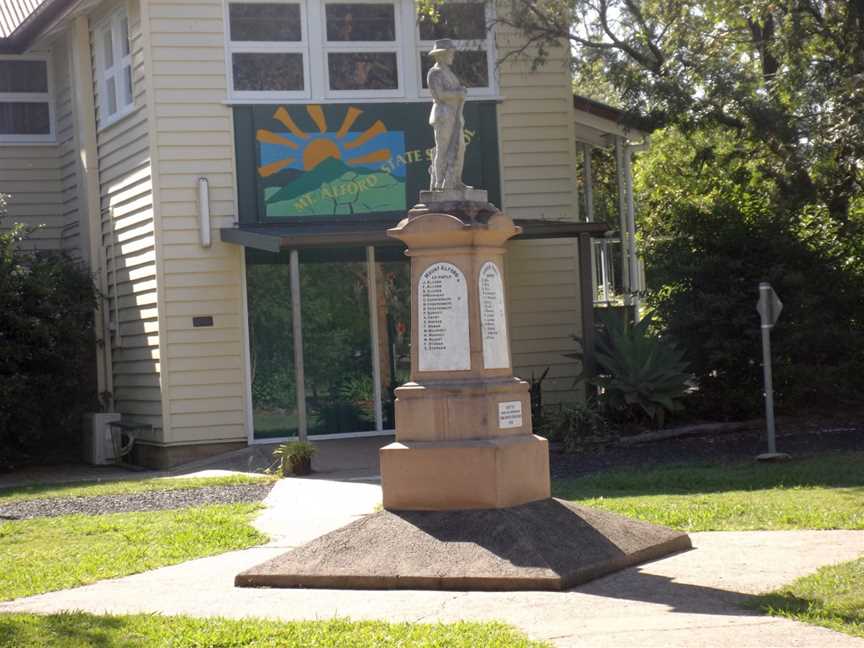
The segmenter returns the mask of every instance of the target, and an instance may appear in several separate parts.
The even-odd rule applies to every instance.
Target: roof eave
[[[47,0],[31,14],[6,38],[0,38],[0,54],[21,54],[27,51],[41,34],[79,0]]]
[[[616,124],[622,127],[645,134],[650,133],[650,129],[646,128],[644,120],[641,116],[620,109],[582,95],[573,94],[573,103],[574,109],[587,113]]]

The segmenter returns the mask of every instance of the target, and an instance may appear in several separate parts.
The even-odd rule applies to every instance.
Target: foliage
[[[594,402],[574,405],[562,404],[546,409],[547,428],[549,440],[556,440],[561,442],[566,453],[576,453],[586,449],[593,449],[616,443],[617,436],[609,422]]]
[[[208,487],[265,484],[273,478],[240,474],[218,477],[174,478],[167,478],[126,480],[110,482],[78,482],[70,484],[43,484],[0,489],[0,505],[29,500],[56,498],[81,497],[97,497],[109,495],[120,495],[160,491],[195,489]]]
[[[855,560],[825,567],[812,574],[801,578],[773,592],[754,597],[748,605],[767,614],[824,627],[864,639],[864,557]]]
[[[0,571],[0,601],[84,585],[99,580],[137,573],[201,557],[249,547],[266,541],[266,537],[251,526],[250,521],[261,507],[256,504],[233,504],[150,512],[122,513],[95,516],[75,515],[4,522],[0,528],[0,553],[4,558],[4,569]]]
[[[680,350],[670,341],[650,332],[652,317],[648,315],[635,325],[620,309],[596,309],[597,325],[594,354],[597,366],[597,375],[591,381],[601,388],[601,401],[604,406],[614,411],[631,414],[635,417],[645,416],[658,426],[662,426],[667,412],[681,410],[681,400],[687,392],[687,365]],[[583,358],[583,354],[567,354],[572,357]]]
[[[46,646],[57,648],[144,648],[154,646],[170,646],[174,648],[201,648],[205,647],[258,648],[284,646],[311,648],[437,648],[445,646],[449,648],[545,648],[548,644],[529,640],[525,635],[511,627],[497,622],[460,622],[451,624],[388,623],[380,621],[354,621],[338,618],[314,621],[275,621],[264,619],[199,618],[148,614],[128,615],[94,615],[81,612],[65,612],[58,614],[0,614],[0,644],[22,648],[40,648]]]
[[[641,197],[643,248],[649,269],[649,302],[665,330],[683,345],[699,385],[693,409],[728,418],[757,415],[762,409],[762,386],[760,322],[755,308],[758,282],[769,281],[784,303],[783,313],[771,333],[776,401],[779,409],[808,408],[816,404],[826,407],[858,399],[864,384],[864,270],[862,241],[848,241],[841,228],[816,206],[796,211],[782,211],[782,189],[736,139],[728,138],[723,130],[686,134],[671,130],[656,134],[652,149],[641,158],[635,183]]]
[[[90,276],[84,267],[67,256],[57,253],[38,253],[25,249],[31,230],[14,224],[8,231],[0,231],[0,449],[8,453],[46,452],[73,447],[77,441],[82,412],[97,410],[96,394],[93,389],[94,313],[97,303],[97,292]]]
[[[542,373],[538,379],[532,371],[529,383],[529,389],[532,417],[532,424],[535,432],[540,433],[539,430],[545,430],[546,424],[542,398],[542,384],[551,369],[548,366]]]
[[[561,40],[569,41],[573,51],[574,89],[623,107],[628,121],[654,133],[650,149],[638,160],[636,189],[652,304],[664,329],[682,345],[695,370],[702,413],[713,418],[754,415],[762,408],[758,319],[754,310],[758,281],[771,281],[787,308],[773,333],[778,408],[832,407],[859,396],[864,383],[864,153],[864,3],[841,0],[773,0],[670,3],[623,0],[513,0],[498,20],[526,34],[523,54],[541,65]]]
[[[274,463],[265,471],[269,474],[275,474],[281,477],[285,477],[290,474],[298,474],[298,470],[301,465],[305,463],[307,464],[316,453],[317,449],[312,443],[300,440],[281,444],[272,452]]]
[[[826,455],[779,464],[757,464],[753,462],[711,466],[680,466],[626,470],[600,473],[574,479],[556,480],[553,484],[553,496],[654,523],[689,531],[726,531],[816,529],[849,529],[864,530],[864,509],[861,504],[864,475],[861,468],[864,452],[851,452]]]
[[[728,0],[669,2],[618,0],[511,0],[508,11],[500,12],[496,21],[520,30],[525,36],[523,48],[515,50],[539,65],[565,40],[572,46],[577,88],[613,88],[626,110],[642,116],[642,128],[677,126],[687,131],[721,126],[774,178],[789,205],[818,205],[850,237],[862,228],[850,220],[853,198],[862,191],[864,144],[864,3],[845,0],[761,0],[745,3]]]

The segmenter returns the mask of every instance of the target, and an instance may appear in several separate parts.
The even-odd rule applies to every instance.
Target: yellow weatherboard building
[[[0,101],[11,106],[0,120],[0,192],[10,195],[7,222],[42,224],[34,244],[65,251],[89,264],[105,300],[98,316],[97,385],[103,406],[137,428],[133,461],[162,467],[252,444],[290,437],[388,434],[393,425],[393,389],[406,379],[410,324],[407,264],[401,244],[384,235],[428,187],[429,151],[434,143],[428,117],[431,100],[424,81],[433,40],[450,37],[460,49],[453,67],[469,89],[465,111],[466,133],[465,182],[482,189],[525,230],[509,246],[506,264],[514,373],[527,379],[551,368],[542,388],[546,404],[580,397],[573,385],[582,368],[562,354],[575,351],[573,337],[591,329],[593,305],[615,289],[638,289],[640,278],[632,243],[632,200],[628,205],[630,152],[645,136],[627,125],[618,111],[571,94],[568,47],[561,46],[539,70],[509,54],[525,45],[518,33],[495,27],[496,5],[478,2],[444,3],[438,22],[419,20],[412,2],[399,0],[366,2],[190,0],[46,0],[36,10],[28,0],[10,0],[20,10],[0,20]],[[614,149],[620,171],[619,218],[608,224],[593,221],[591,150]]]

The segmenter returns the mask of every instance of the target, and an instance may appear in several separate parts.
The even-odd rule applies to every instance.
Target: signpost
[[[788,459],[790,455],[783,453],[778,453],[776,449],[772,370],[770,340],[770,332],[779,317],[783,304],[769,283],[762,281],[759,285],[759,299],[757,305],[757,310],[761,317],[761,327],[763,358],[764,390],[768,447],[768,452],[757,456],[757,460],[764,461],[772,461]]]

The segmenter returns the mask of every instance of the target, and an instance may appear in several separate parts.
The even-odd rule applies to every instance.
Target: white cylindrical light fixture
[[[199,221],[199,239],[202,247],[207,248],[211,247],[210,203],[209,198],[209,185],[208,180],[204,177],[198,178],[198,199]]]

